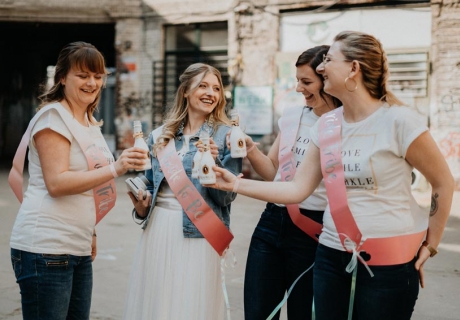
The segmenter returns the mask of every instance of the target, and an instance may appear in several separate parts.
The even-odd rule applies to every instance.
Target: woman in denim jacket
[[[229,228],[230,218],[230,204],[236,198],[236,193],[217,190],[203,187],[197,179],[191,178],[193,159],[196,152],[200,133],[205,129],[211,137],[211,152],[217,165],[225,168],[238,175],[242,167],[242,159],[231,159],[230,152],[226,145],[226,135],[230,128],[230,123],[225,112],[225,100],[221,76],[218,70],[206,64],[199,63],[189,66],[179,78],[181,83],[176,94],[174,104],[166,117],[164,125],[153,131],[149,136],[148,141],[153,167],[144,173],[149,182],[147,198],[142,199],[142,193],[139,194],[139,202],[132,193],[128,193],[135,207],[133,214],[135,218],[141,221],[144,231],[139,242],[132,269],[125,310],[124,319],[224,319],[224,300],[221,286],[220,257],[187,216],[171,189],[160,166],[156,151],[173,139],[177,153],[181,159],[186,174],[206,202],[222,222]]]

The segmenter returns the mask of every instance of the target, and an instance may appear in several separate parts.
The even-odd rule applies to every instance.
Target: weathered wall
[[[439,1],[431,1],[432,9],[432,65],[433,71],[431,77],[431,86],[432,92],[431,97],[431,130],[438,144],[450,167],[456,181],[456,187],[460,190],[460,0],[443,0]]]
[[[0,0],[0,20],[23,21],[52,22],[114,22],[114,17],[139,15],[141,0],[99,0],[97,1],[86,0]]]
[[[117,126],[120,133],[129,128],[133,117],[144,119],[148,130],[161,122],[161,115],[152,110],[152,62],[163,59],[163,28],[165,24],[182,24],[199,22],[228,21],[228,53],[236,85],[274,85],[276,80],[275,56],[279,49],[279,13],[283,10],[298,10],[322,7],[319,10],[326,10],[329,5],[338,4],[342,6],[366,3],[384,4],[389,2],[376,0],[324,1],[263,0],[241,1],[216,0],[211,2],[203,0],[43,0],[0,0],[0,21],[72,22],[93,23],[116,22],[116,40],[114,46],[118,55],[117,64]],[[460,189],[460,0],[432,0],[432,60],[430,122],[433,134],[447,160]],[[120,144],[121,149],[132,142],[127,141],[125,145]]]
[[[149,63],[150,59],[145,59],[145,49],[143,41],[144,31],[142,17],[141,0],[101,0],[97,1],[89,0],[13,0],[0,0],[0,21],[51,23],[80,23],[84,24],[101,23],[115,23],[116,38],[112,48],[116,53],[117,80],[116,89],[116,105],[113,106],[114,112],[119,117],[116,121],[118,137],[117,144],[119,148],[124,148],[132,145],[132,134],[123,134],[127,125],[131,131],[132,123],[124,117],[127,105],[136,105],[136,111],[139,107],[141,84],[151,83],[151,73],[145,74],[144,70],[151,70]]]

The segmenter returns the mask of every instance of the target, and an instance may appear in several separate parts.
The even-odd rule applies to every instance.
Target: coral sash
[[[22,203],[23,199],[23,192],[22,188],[23,182],[23,173],[25,157],[28,145],[30,141],[30,136],[32,129],[36,122],[43,113],[53,108],[58,112],[71,133],[83,151],[88,164],[89,170],[98,169],[109,164],[105,156],[93,142],[91,138],[79,128],[71,114],[59,107],[59,104],[52,104],[40,109],[30,122],[27,129],[22,138],[13,160],[13,165],[9,175],[8,180],[11,188],[20,202]],[[96,224],[112,209],[116,201],[116,188],[114,180],[111,180],[94,188],[93,191],[96,213]]]
[[[319,138],[322,173],[326,188],[331,214],[342,244],[347,251],[354,250],[361,253],[362,258],[366,261],[368,265],[392,265],[406,263],[414,258],[425,235],[428,223],[427,218],[416,219],[416,232],[397,236],[381,238],[369,238],[362,240],[362,235],[357,225],[349,208],[344,180],[344,174],[341,156],[342,143],[341,140],[341,127],[343,116],[342,106],[324,115],[320,119],[320,133]],[[412,196],[411,203],[411,209],[413,213],[418,213],[420,209]],[[350,241],[353,243],[350,247]]]
[[[289,181],[293,179],[296,171],[296,167],[292,151],[300,124],[304,107],[289,107],[291,108],[286,108],[281,119],[281,131],[279,153],[279,165],[282,181]],[[294,224],[313,239],[317,241],[322,230],[322,224],[319,223],[301,214],[298,204],[287,204],[286,207],[290,217]]]
[[[221,257],[234,237],[232,234],[209,206],[195,187],[186,174],[181,161],[176,151],[173,138],[167,145],[157,152],[161,168],[170,187],[179,202],[190,220]]]

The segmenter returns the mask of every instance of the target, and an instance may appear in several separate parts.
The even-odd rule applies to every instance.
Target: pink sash
[[[347,251],[351,251],[348,241],[352,240],[356,251],[361,252],[368,265],[392,265],[406,263],[414,258],[426,233],[426,228],[420,231],[414,233],[391,237],[379,238],[370,238],[366,239],[361,243],[362,235],[348,206],[343,167],[342,163],[341,154],[342,143],[341,138],[341,127],[343,115],[343,108],[341,107],[324,115],[320,119],[320,133],[319,137],[321,164],[322,172],[328,197],[331,214],[342,244]],[[416,211],[416,205],[415,201],[411,203],[411,209]],[[370,256],[369,261],[364,256]]]
[[[57,106],[57,104],[53,104],[40,109],[38,113],[32,118],[25,133],[22,138],[13,160],[13,165],[9,175],[8,180],[11,188],[20,202],[22,203],[23,199],[23,193],[22,189],[23,181],[23,173],[25,157],[30,138],[31,131],[35,123],[43,113],[53,108],[58,112],[71,133],[83,151],[88,163],[89,170],[98,169],[109,164],[105,156],[92,141],[90,137],[77,126],[71,114]],[[96,212],[96,224],[112,209],[116,201],[116,187],[113,179],[93,189]]]
[[[233,238],[232,234],[224,224],[207,204],[201,195],[187,176],[183,167],[182,162],[177,154],[172,138],[167,145],[158,151],[158,158],[162,170],[172,190],[188,217],[200,232],[221,257]]]
[[[291,181],[295,175],[296,167],[292,151],[292,149],[295,143],[298,129],[299,129],[304,107],[293,107],[289,108],[286,108],[281,119],[281,131],[279,153],[279,165],[282,181]],[[319,223],[301,214],[298,204],[287,204],[286,207],[290,217],[294,224],[313,239],[317,241],[322,229],[322,224]]]

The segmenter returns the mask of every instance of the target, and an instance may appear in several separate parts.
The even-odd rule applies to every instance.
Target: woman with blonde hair
[[[241,159],[232,159],[225,138],[231,126],[225,112],[226,103],[220,72],[215,68],[206,64],[197,63],[189,66],[179,78],[180,82],[173,105],[166,117],[164,125],[152,131],[147,141],[151,150],[152,168],[144,173],[150,183],[147,198],[138,200],[131,192],[129,195],[135,207],[133,213],[134,217],[142,223],[144,229],[137,248],[131,273],[126,305],[124,319],[175,319],[179,320],[224,319],[224,299],[221,284],[221,271],[220,258],[232,237],[229,232],[230,214],[230,204],[237,197],[235,193],[204,188],[197,179],[191,177],[194,156],[197,151],[197,143],[202,132],[207,132],[212,139],[211,152],[217,164],[237,174],[241,171],[242,163]],[[213,222],[211,228],[201,225],[204,220]]]
[[[324,214],[323,225],[315,260],[313,285],[315,313],[318,320],[351,319],[368,319],[379,320],[396,319],[407,320],[411,318],[419,290],[419,283],[424,287],[423,267],[427,259],[436,255],[451,207],[454,181],[446,162],[426,126],[412,110],[405,106],[387,89],[388,62],[380,41],[371,35],[353,31],[345,31],[338,34],[317,70],[324,77],[324,91],[341,100],[344,106],[322,116],[311,130],[312,142],[292,182],[264,182],[239,179],[217,167],[220,177],[214,187],[237,192],[254,198],[281,203],[297,203],[311,194],[324,178],[329,203]],[[426,177],[432,188],[431,213],[421,211],[411,193],[411,173],[414,167]]]

